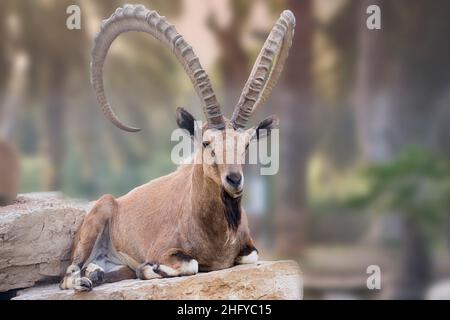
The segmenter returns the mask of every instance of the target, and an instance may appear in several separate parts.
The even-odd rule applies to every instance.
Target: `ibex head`
[[[205,174],[225,189],[230,196],[237,197],[242,193],[243,183],[242,166],[238,160],[245,154],[248,145],[252,139],[259,139],[259,129],[265,129],[266,134],[278,125],[278,119],[272,116],[264,120],[256,127],[245,130],[247,123],[252,115],[266,101],[279,78],[292,43],[295,25],[295,17],[291,11],[284,11],[276,23],[268,37],[257,59],[230,120],[226,119],[223,115],[207,74],[202,67],[198,58],[192,48],[176,30],[174,26],[168,23],[165,18],[160,16],[154,11],[149,10],[142,6],[127,5],[119,9],[108,19],[102,23],[102,32],[97,36],[92,54],[91,75],[91,80],[99,103],[105,116],[120,129],[131,132],[135,132],[141,130],[123,124],[115,115],[105,96],[103,82],[103,65],[110,46],[116,37],[122,33],[133,30],[149,33],[171,49],[189,76],[200,99],[207,122],[202,131],[199,143],[205,159],[203,166]],[[187,130],[194,138],[195,124],[195,118],[184,109],[177,109],[177,122],[180,127]],[[115,28],[106,28],[113,24]],[[228,159],[234,159],[231,163]]]
[[[272,129],[278,127],[278,118],[274,116],[269,117],[260,123],[257,127],[253,127],[249,129],[239,129],[229,120],[224,118],[225,129],[208,128],[207,123],[201,128],[197,127],[197,123],[193,116],[183,108],[178,108],[177,113],[177,122],[179,127],[188,131],[197,147],[197,151],[192,160],[196,164],[202,164],[204,175],[221,187],[233,198],[241,196],[244,184],[242,165],[245,161],[246,154],[249,149],[250,144],[263,136],[270,135]]]

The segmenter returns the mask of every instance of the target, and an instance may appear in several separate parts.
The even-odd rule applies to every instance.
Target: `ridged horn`
[[[197,93],[200,98],[209,127],[220,129],[224,128],[224,122],[219,104],[210,82],[208,75],[202,67],[198,58],[192,48],[176,30],[174,26],[166,21],[165,17],[159,15],[156,11],[147,9],[141,5],[126,5],[122,8],[118,8],[112,16],[102,22],[101,30],[96,37],[94,47],[92,52],[91,73],[91,81],[99,104],[104,114],[114,125],[123,130],[130,132],[135,132],[141,129],[128,126],[122,123],[115,114],[108,101],[105,94],[103,80],[103,67],[107,54],[112,43],[119,35],[125,32],[138,31],[147,33],[159,40],[166,46],[171,49],[181,64],[191,80]]]
[[[267,99],[270,95],[279,78],[286,60],[288,56],[294,34],[295,24],[295,16],[291,11],[285,10],[281,15],[270,33],[259,54],[249,77],[233,113],[231,120],[235,128],[244,128],[252,115]]]

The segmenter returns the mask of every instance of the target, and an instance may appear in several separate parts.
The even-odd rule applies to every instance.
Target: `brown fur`
[[[0,206],[4,206],[10,204],[16,199],[18,190],[19,182],[20,169],[19,160],[18,154],[13,146],[4,141],[0,140]]]

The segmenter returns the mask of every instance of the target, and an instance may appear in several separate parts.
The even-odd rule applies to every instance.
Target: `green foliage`
[[[346,206],[354,208],[367,208],[376,212],[395,212],[416,219],[422,223],[431,224],[439,223],[449,211],[450,207],[450,160],[446,157],[437,155],[418,147],[409,147],[391,162],[383,164],[373,165],[363,170],[362,174],[369,184],[366,191],[360,194],[351,196],[346,202]]]

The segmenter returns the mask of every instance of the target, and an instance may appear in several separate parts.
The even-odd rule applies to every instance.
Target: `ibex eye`
[[[208,141],[206,141],[202,143],[204,148],[208,147],[210,144],[210,142]]]

